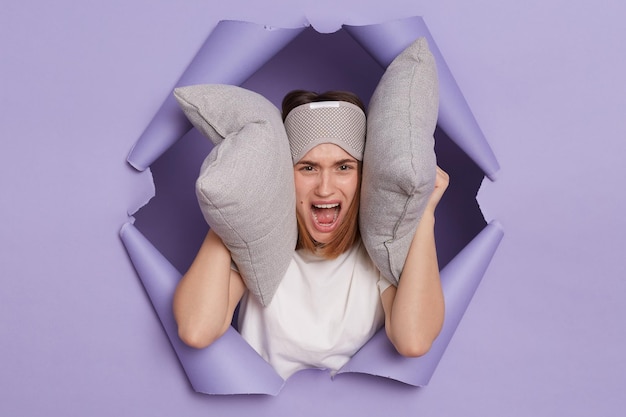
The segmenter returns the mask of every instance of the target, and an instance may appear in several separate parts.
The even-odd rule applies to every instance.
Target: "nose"
[[[331,173],[327,171],[322,171],[319,175],[317,185],[315,190],[317,195],[321,197],[327,197],[332,195],[334,186],[333,185],[333,181]]]

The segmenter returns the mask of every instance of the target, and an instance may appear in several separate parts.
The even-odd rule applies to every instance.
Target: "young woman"
[[[264,308],[254,297],[249,296],[238,272],[231,267],[230,253],[216,234],[209,231],[193,263],[178,285],[174,299],[174,313],[182,340],[191,347],[204,348],[223,334],[231,323],[235,308],[240,303],[239,330],[245,340],[285,378],[302,369],[309,368],[329,369],[333,373],[340,369],[383,324],[389,338],[400,354],[407,356],[420,356],[427,352],[443,325],[444,307],[434,237],[434,211],[448,184],[448,175],[438,168],[435,187],[416,232],[397,288],[385,280],[373,264],[361,242],[358,227],[361,168],[366,131],[364,106],[354,94],[343,92],[329,92],[322,94],[299,90],[288,94],[283,101],[283,116],[293,158],[299,239],[292,261],[270,304]]]

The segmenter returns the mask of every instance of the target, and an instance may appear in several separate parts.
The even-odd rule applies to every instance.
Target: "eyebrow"
[[[359,164],[357,163],[359,162],[354,159],[353,159],[348,158],[337,161],[335,165],[339,165],[350,164],[350,163]]]
[[[347,158],[340,160],[336,161],[333,165],[336,166],[353,163],[351,164],[359,164],[357,163],[359,162],[354,159]],[[320,167],[320,164],[316,162],[307,160],[301,160],[295,165],[308,165],[316,167]]]

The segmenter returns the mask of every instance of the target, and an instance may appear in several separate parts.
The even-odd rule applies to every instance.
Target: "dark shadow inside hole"
[[[347,90],[355,93],[367,104],[384,70],[374,59],[343,30],[330,34],[321,34],[309,27],[304,31],[263,66],[251,77],[243,83],[242,87],[258,92],[279,107],[285,94],[293,89],[302,89],[323,92],[329,90]]]
[[[449,186],[437,208],[436,217],[435,232],[439,265],[441,269],[472,240],[486,225],[484,218],[476,198],[484,176],[482,171],[445,133],[442,129],[437,128],[435,132],[435,149],[439,166],[450,175],[450,181]]]
[[[344,30],[331,34],[320,34],[311,29],[307,29],[252,76],[241,86],[260,93],[279,106],[284,94],[293,89],[309,89],[319,91],[336,89],[354,91],[367,103],[384,71]],[[188,269],[208,228],[199,209],[195,195],[195,181],[203,160],[212,148],[211,142],[193,129],[151,165],[157,195],[135,215],[135,225],[170,262],[182,273]],[[450,185],[437,210],[436,235],[440,267],[445,266],[486,224],[475,198],[483,178],[483,172],[439,128],[435,133],[438,163],[451,177]],[[262,160],[253,169],[262,169]]]
[[[151,169],[155,186],[155,197],[135,215],[135,225],[146,237],[170,262],[179,272],[184,273],[189,267],[206,234],[208,227],[199,208],[195,193],[195,183],[203,161],[212,148],[212,143],[194,128],[151,165]]]

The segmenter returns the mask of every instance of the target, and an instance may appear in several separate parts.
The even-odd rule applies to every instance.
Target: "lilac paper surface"
[[[179,416],[192,417],[381,416],[584,417],[593,416],[622,417],[626,404],[625,318],[626,268],[622,255],[626,246],[626,194],[621,192],[626,174],[626,131],[623,83],[626,64],[625,2],[505,1],[310,1],[260,0],[256,2],[115,0],[104,2],[37,1],[5,2],[0,7],[0,93],[0,216],[0,416]],[[130,150],[202,43],[222,19],[244,20],[281,27],[298,27],[310,22],[318,28],[369,25],[409,16],[422,16],[503,168],[496,182],[484,181],[481,188],[461,186],[464,170],[453,176],[449,190],[468,195],[488,220],[498,218],[507,232],[428,386],[422,389],[360,374],[343,374],[333,380],[324,371],[295,374],[277,395],[210,396],[194,393],[118,235],[133,210],[156,190],[156,196],[136,215],[138,230],[141,218],[168,194],[162,177],[185,169],[189,155],[168,151],[141,174],[124,161]],[[255,88],[276,101],[290,87],[349,88],[367,98],[372,70],[339,34],[299,37],[286,48],[303,55],[267,66],[263,77],[253,76]],[[170,238],[171,248],[158,247],[182,271],[181,255],[173,250],[187,240],[191,257],[196,243],[171,215],[182,202],[174,198],[155,219],[157,231]],[[450,197],[442,206],[451,216],[437,222],[438,243],[466,232],[467,211]],[[179,160],[174,170],[163,170],[163,160]],[[296,71],[279,71],[290,62],[303,65]],[[456,158],[446,158],[447,169],[459,166]]]
[[[363,26],[346,26],[345,28],[379,63],[385,67],[403,50],[415,40],[420,37],[426,37],[437,64],[439,83],[439,90],[440,100],[438,124],[476,163],[491,180],[495,179],[500,168],[493,152],[489,146],[469,107],[436,43],[421,16],[406,19],[396,20],[382,24]]]
[[[194,349],[187,346],[179,339],[172,311],[172,303],[174,291],[181,276],[171,265],[132,224],[128,223],[122,227],[120,234],[124,244],[172,345],[194,389],[198,392],[208,394],[278,394],[284,382],[276,373],[241,337],[232,327],[220,338],[206,349]]]
[[[446,309],[444,324],[441,332],[426,355],[418,358],[407,358],[398,354],[382,329],[343,367],[339,373],[353,372],[361,372],[393,379],[415,386],[425,386],[430,380],[465,312],[503,236],[503,231],[500,224],[496,222],[492,222],[461,251],[441,272],[442,287],[444,294]]]
[[[206,83],[239,85],[296,36],[303,29],[274,29],[252,23],[231,21],[222,21],[216,27],[178,81],[175,87]],[[192,127],[180,109],[172,94],[169,94],[152,120],[129,154],[128,162],[138,170],[144,170]]]

